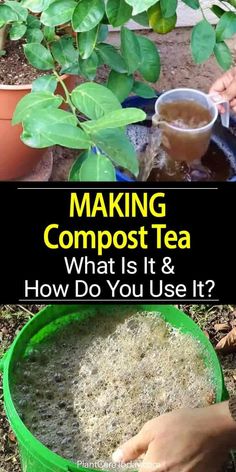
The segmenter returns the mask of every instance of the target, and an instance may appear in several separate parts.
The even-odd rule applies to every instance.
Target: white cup
[[[156,114],[153,118],[153,124],[159,124],[162,131],[162,145],[169,157],[178,161],[185,161],[189,162],[201,159],[207,151],[209,146],[213,127],[217,119],[219,111],[218,109],[218,105],[223,105],[226,111],[221,116],[223,126],[229,127],[229,102],[225,101],[217,94],[209,95],[197,90],[185,88],[181,88],[179,89],[174,89],[161,95],[156,102],[155,107]],[[200,128],[194,129],[186,129],[178,127],[161,120],[159,112],[161,105],[172,102],[178,102],[180,101],[191,101],[203,106],[205,108],[210,112],[212,119],[208,124]]]

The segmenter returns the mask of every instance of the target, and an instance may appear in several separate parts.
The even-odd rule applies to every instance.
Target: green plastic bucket
[[[89,471],[86,468],[80,467],[52,452],[36,439],[26,427],[20,418],[13,402],[11,394],[12,373],[17,361],[36,343],[55,330],[60,326],[65,325],[73,319],[84,319],[102,312],[111,317],[114,312],[114,306],[110,305],[66,305],[62,306],[54,305],[50,305],[42,310],[27,323],[18,335],[8,351],[0,362],[0,368],[3,372],[3,386],[5,409],[12,428],[16,436],[18,442],[22,467],[22,472],[68,472]],[[138,305],[136,310],[144,310],[157,312],[161,313],[164,319],[174,327],[180,329],[185,333],[190,333],[193,337],[198,339],[205,348],[207,355],[207,361],[212,368],[215,382],[216,392],[216,401],[219,402],[228,398],[224,383],[222,371],[218,358],[211,344],[205,335],[195,323],[185,314],[173,306],[145,305]],[[119,310],[124,310],[132,307],[122,305]]]

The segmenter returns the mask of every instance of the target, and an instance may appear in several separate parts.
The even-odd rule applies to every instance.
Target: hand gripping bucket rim
[[[212,128],[217,119],[219,111],[217,105],[222,104],[225,109],[225,113],[221,115],[222,125],[229,128],[230,111],[229,107],[229,103],[217,94],[207,94],[199,90],[194,89],[190,88],[177,88],[173,89],[167,91],[160,95],[157,100],[155,104],[155,111],[156,115],[155,116],[159,114],[158,109],[159,104],[163,101],[163,99],[167,98],[177,93],[181,93],[185,94],[185,95],[189,93],[197,95],[205,98],[207,104],[214,107],[214,114],[211,121],[206,125],[200,128],[194,129],[188,129],[190,128],[184,129],[180,128],[166,122],[165,125],[172,129],[177,131],[180,133],[201,133],[208,130]],[[187,101],[189,99],[186,97]]]
[[[27,428],[22,421],[17,412],[11,393],[12,370],[16,362],[25,351],[28,346],[54,331],[60,326],[67,324],[73,319],[84,319],[95,315],[100,311],[112,317],[114,310],[114,305],[49,305],[44,308],[25,325],[18,335],[10,348],[0,362],[0,368],[3,372],[3,389],[5,409],[12,428],[16,436],[19,445],[22,467],[22,472],[72,472],[93,470],[79,466],[51,451],[39,441],[34,436]],[[221,366],[219,360],[215,351],[209,340],[194,321],[184,313],[171,305],[137,305],[137,310],[141,310],[154,311],[160,313],[166,321],[176,328],[181,329],[183,332],[188,333],[200,341],[206,352],[206,362],[210,362],[212,368],[215,381],[216,391],[216,401],[219,402],[228,398],[228,395],[226,390]],[[130,305],[122,305],[117,309],[130,309]]]

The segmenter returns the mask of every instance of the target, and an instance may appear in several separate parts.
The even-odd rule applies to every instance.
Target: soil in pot
[[[212,373],[203,360],[205,353],[199,343],[188,334],[184,334],[168,325],[157,313],[138,313],[134,311],[121,315],[118,310],[111,317],[101,316],[80,322],[73,322],[41,342],[18,363],[13,389],[14,401],[23,421],[35,436],[49,448],[63,456],[76,462],[83,461],[89,465],[99,463],[98,468],[107,467],[113,451],[118,445],[138,432],[146,421],[165,412],[184,406],[197,407],[213,403],[215,397]]]
[[[23,41],[7,41],[6,46],[6,54],[0,57],[0,85],[24,85],[31,84],[34,79],[41,75],[46,73],[33,68],[27,62],[23,50]]]
[[[20,138],[22,131],[21,125],[12,126],[12,117],[17,104],[25,95],[31,91],[31,84],[33,80],[44,73],[28,65],[23,52],[22,42],[9,42],[7,45],[7,55],[0,58],[0,120],[1,124],[0,131],[0,180],[16,180],[26,176],[33,171],[47,150],[43,149],[34,149],[24,145]],[[64,78],[68,88],[73,89],[75,81],[73,76],[69,76]],[[62,87],[58,85],[58,92],[63,93]]]
[[[0,180],[8,180],[17,179],[25,176],[32,172],[39,162],[45,153],[45,149],[32,149],[23,144],[20,138],[22,131],[21,125],[12,126],[11,123],[14,111],[19,100],[31,90],[31,84],[33,80],[43,73],[38,71],[27,64],[23,51],[23,46],[21,41],[14,42],[9,40],[6,45],[6,55],[0,57],[0,102],[1,106],[0,117],[1,126],[0,131],[1,142],[0,147]]]

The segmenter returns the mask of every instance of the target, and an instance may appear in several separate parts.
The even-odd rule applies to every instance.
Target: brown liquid
[[[75,462],[82,461],[89,468],[108,470],[112,472],[130,472],[136,469],[137,463],[131,463],[126,469],[123,465],[113,468],[111,462],[111,457],[114,450],[137,433],[147,421],[161,414],[183,407],[195,408],[206,406],[214,402],[215,394],[214,378],[211,366],[205,362],[205,351],[196,339],[167,324],[158,313],[138,312],[131,306],[128,311],[114,307],[109,316],[101,315],[74,322],[60,328],[41,341],[39,333],[37,344],[17,362],[12,378],[12,386],[14,401],[22,419],[33,435],[49,448],[62,456]]]
[[[189,162],[201,159],[206,152],[209,145],[211,134],[211,129],[206,131],[202,131],[199,129],[210,123],[212,119],[212,116],[209,110],[196,102],[186,100],[184,101],[179,101],[171,102],[160,105],[159,110],[159,116],[160,126],[162,130],[162,145],[167,154],[173,159],[179,161],[184,161]],[[168,124],[180,130],[171,128]],[[190,130],[195,130],[192,134]]]
[[[167,158],[166,164],[162,168],[157,166],[153,168],[149,176],[148,181],[156,182],[161,181],[224,181],[233,177],[236,173],[236,165],[228,159],[220,148],[212,141],[207,152],[203,157],[202,161],[190,166],[185,163],[175,162]],[[159,159],[157,155],[157,161]]]
[[[200,128],[209,124],[212,119],[210,111],[201,105],[193,101],[189,100],[183,101],[178,101],[166,103],[161,105],[159,111],[160,119],[166,121],[171,125],[177,127],[181,129],[196,129]]]

